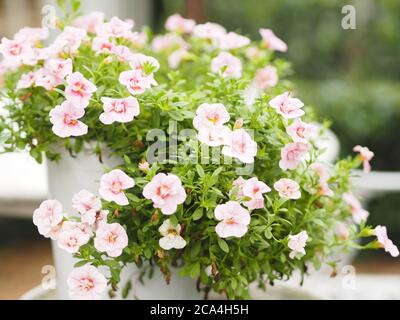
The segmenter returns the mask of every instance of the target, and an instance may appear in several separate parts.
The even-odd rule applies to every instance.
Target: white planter
[[[62,158],[58,163],[47,161],[49,193],[49,198],[58,199],[63,205],[64,211],[69,214],[73,214],[71,203],[72,196],[82,189],[86,189],[97,195],[99,184],[99,179],[104,172],[103,165],[99,161],[97,156],[89,149],[85,149],[80,152],[76,158],[71,157],[68,153],[62,151]],[[115,298],[121,298],[121,292],[123,287],[127,281],[132,280],[132,287],[129,298],[142,299],[202,299],[202,294],[197,292],[195,280],[188,278],[179,277],[178,270],[172,270],[172,277],[170,285],[166,284],[160,271],[156,269],[151,279],[144,278],[144,285],[138,281],[139,269],[133,264],[124,269],[121,276],[121,284],[119,289],[116,294]],[[52,249],[56,271],[57,283],[57,288],[56,288],[58,299],[69,299],[66,280],[74,265],[78,261],[68,253],[58,247],[56,241],[52,241]],[[118,159],[113,159],[104,154],[103,157],[104,164],[111,168],[118,164]],[[108,293],[106,291],[102,298],[109,299]]]

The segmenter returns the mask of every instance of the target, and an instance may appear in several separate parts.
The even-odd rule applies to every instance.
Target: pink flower
[[[145,54],[138,53],[131,55],[130,62],[130,67],[134,70],[138,70],[142,72],[143,74],[147,74],[145,71],[147,65],[151,67],[153,72],[157,71],[160,67],[158,60],[153,57],[144,55]]]
[[[253,177],[244,182],[242,189],[243,196],[245,197],[249,197],[251,200],[244,202],[244,205],[250,210],[256,209],[260,209],[264,207],[264,199],[263,194],[271,191],[270,187],[263,182],[258,180],[256,177]]]
[[[214,73],[221,73],[222,71],[222,77],[226,77],[230,76],[236,78],[240,78],[242,74],[242,64],[239,58],[238,58],[227,52],[220,52],[217,57],[213,58],[211,62],[211,71]]]
[[[178,14],[174,14],[167,18],[165,25],[166,30],[173,32],[182,33],[191,33],[193,30],[196,24],[194,20],[190,19],[186,19],[181,16]]]
[[[180,49],[187,49],[188,45],[181,36],[178,35],[173,33],[169,33],[164,35],[156,36],[153,40],[151,44],[151,49],[156,52],[163,52]]]
[[[85,135],[88,131],[87,125],[82,122],[77,120],[84,116],[84,109],[79,108],[75,107],[73,103],[69,101],[64,101],[62,104],[57,106],[50,111],[50,121],[53,125],[52,130],[56,135],[63,138],[73,136],[78,136]]]
[[[244,47],[250,44],[250,39],[244,36],[238,34],[234,32],[230,32],[220,38],[219,45],[220,49],[225,50],[232,50]]]
[[[8,63],[16,66],[20,66],[22,64],[31,65],[35,65],[36,63],[35,55],[34,51],[29,44],[22,41],[16,40],[10,40],[4,37],[2,37],[0,45],[0,52],[4,57],[4,59],[9,61]]]
[[[243,197],[244,196],[243,191],[243,187],[246,182],[246,180],[242,177],[240,175],[240,177],[233,181],[233,185],[236,190],[237,188],[237,196],[239,199]]]
[[[106,174],[101,177],[100,184],[99,193],[102,198],[107,201],[113,201],[119,205],[123,206],[129,204],[128,199],[122,190],[133,188],[135,184],[134,180],[121,170],[115,169]]]
[[[66,81],[68,85],[65,89],[65,93],[66,99],[70,101],[77,107],[82,108],[86,108],[88,105],[93,93],[97,90],[96,86],[91,82],[84,77],[80,72],[75,72],[67,77]]]
[[[212,103],[214,104],[203,103],[197,108],[195,117],[193,120],[193,124],[195,128],[199,130],[203,128],[210,128],[216,126],[221,126],[230,120],[230,116],[224,105],[220,103]]]
[[[35,83],[36,78],[36,74],[33,72],[28,72],[30,73],[23,74],[17,84],[16,89],[18,90],[27,88],[32,87]]]
[[[150,166],[150,164],[146,161],[142,160],[139,164],[138,167],[140,171],[147,172],[149,170]]]
[[[148,40],[148,36],[147,36],[146,32],[130,32],[126,35],[126,39],[127,39],[131,42],[133,47],[137,48],[141,48],[145,46]]]
[[[213,42],[217,42],[223,37],[227,34],[225,28],[218,24],[209,22],[204,23],[206,24],[200,24],[196,25],[193,31],[193,36],[198,38],[210,40]]]
[[[187,50],[185,49],[179,49],[174,51],[169,55],[168,60],[168,66],[172,69],[177,69],[182,61],[183,60],[189,55]]]
[[[387,234],[387,230],[385,226],[382,226],[378,225],[374,230],[374,232],[380,245],[383,247],[386,252],[389,252],[392,257],[396,257],[399,256],[399,251],[396,245],[394,245],[392,241],[388,238]]]
[[[65,230],[62,229],[58,236],[58,246],[62,249],[72,254],[76,253],[78,252],[80,247],[85,244],[89,241],[90,237],[87,233],[85,233],[78,227],[74,227],[72,228],[68,228]]]
[[[272,30],[268,29],[260,29],[259,32],[262,38],[263,43],[264,47],[274,51],[277,51],[286,52],[288,48],[287,47],[286,43],[284,42],[275,35]]]
[[[314,171],[318,176],[321,181],[327,181],[330,177],[330,175],[328,169],[324,164],[317,162],[314,163],[310,165],[310,169]]]
[[[316,130],[315,126],[308,124],[304,122],[299,119],[296,119],[291,125],[286,128],[286,130],[289,135],[293,140],[294,142],[298,142],[307,143],[309,138]]]
[[[71,75],[73,70],[72,61],[71,59],[65,59],[67,60],[61,59],[50,59],[45,62],[45,67],[48,72],[56,78],[59,79],[63,79],[67,76]]]
[[[275,190],[279,192],[279,196],[282,198],[291,199],[298,199],[302,196],[301,195],[299,184],[295,181],[290,179],[284,178],[283,178],[275,182],[274,186]]]
[[[186,242],[180,234],[181,230],[181,226],[179,224],[175,226],[171,223],[169,219],[168,219],[163,222],[163,223],[158,229],[162,237],[159,241],[159,244],[161,248],[165,250],[169,250],[173,248],[177,249],[181,249],[186,246]]]
[[[72,199],[72,206],[75,210],[81,214],[81,221],[90,225],[93,225],[96,221],[96,217],[97,213],[101,210],[102,205],[101,200],[90,192],[86,190],[82,190],[74,195]]]
[[[274,108],[275,109],[277,113],[281,114],[284,118],[288,119],[301,117],[304,113],[304,111],[300,109],[304,106],[304,105],[302,101],[296,98],[291,98],[289,92],[284,92],[283,94],[279,95],[274,98],[269,102],[270,106]]]
[[[140,94],[144,92],[151,87],[152,83],[154,86],[154,79],[144,75],[143,74],[141,70],[128,70],[130,71],[125,71],[120,74],[119,78],[119,82],[123,85],[125,85],[128,91],[133,95]]]
[[[84,38],[86,38],[87,34],[86,30],[84,29],[68,26],[63,29],[63,31],[55,40],[53,44],[55,51],[60,52],[65,52],[71,54],[73,54],[77,52]]]
[[[101,298],[101,294],[106,290],[107,286],[107,281],[103,274],[98,271],[94,266],[86,265],[81,267],[73,269],[68,276],[67,282],[69,289],[69,295],[72,299],[87,300],[97,300]]]
[[[106,38],[112,37],[115,38],[125,37],[131,30],[134,26],[134,25],[133,21],[124,21],[120,19],[117,17],[112,17],[110,21],[96,26],[96,33],[99,37]]]
[[[100,54],[109,54],[114,53],[115,47],[115,45],[114,44],[110,42],[108,38],[95,37],[93,40],[92,45],[92,50],[95,51],[97,55]]]
[[[200,128],[197,137],[199,141],[207,145],[212,147],[224,145],[227,140],[229,140],[231,134],[231,130],[227,127],[220,125],[219,126],[215,126],[205,127]]]
[[[46,90],[50,91],[54,90],[54,88],[62,84],[63,84],[63,80],[58,78],[57,78],[53,75],[45,68],[41,68],[34,72],[35,74],[35,85],[41,87],[45,88]]]
[[[117,59],[122,62],[127,62],[131,60],[133,55],[132,51],[127,47],[123,45],[117,45],[119,46],[114,46],[112,53],[115,55],[116,55]]]
[[[219,205],[215,208],[214,213],[216,219],[220,221],[215,228],[216,233],[222,238],[226,238],[231,236],[239,238],[243,236],[247,232],[250,221],[250,215],[248,211],[242,207],[241,207],[239,203],[235,201],[228,201],[227,203]]]
[[[363,209],[360,202],[359,201],[354,195],[350,193],[343,194],[343,196],[344,201],[350,206],[350,208],[353,219],[357,224],[359,224],[363,221],[365,222],[369,216],[369,212]]]
[[[47,28],[35,28],[25,27],[21,29],[14,35],[14,40],[20,41],[24,43],[27,43],[32,46],[36,45],[39,42],[48,39],[49,35],[49,29]]]
[[[76,27],[83,29],[84,29],[88,32],[93,33],[95,33],[96,27],[102,24],[104,19],[104,13],[100,12],[91,12],[91,13],[81,16],[74,20],[72,24]]]
[[[363,162],[363,168],[364,172],[369,172],[371,171],[371,167],[369,161],[374,157],[374,153],[371,151],[366,147],[362,147],[359,145],[358,145],[353,148],[354,153],[355,152],[361,153],[360,154],[360,156]]]
[[[96,236],[94,240],[94,245],[97,251],[101,252],[105,252],[111,257],[117,257],[121,255],[123,250],[128,244],[128,237],[126,232],[124,228],[118,223],[113,223],[111,224],[103,224],[99,226],[96,232]]]
[[[144,187],[143,192],[144,197],[153,201],[153,206],[156,208],[160,208],[162,213],[166,215],[170,215],[176,212],[177,206],[185,201],[186,197],[186,193],[183,187],[180,179],[176,175],[170,174],[159,173]]]
[[[273,66],[265,66],[267,67],[257,70],[255,77],[255,83],[260,90],[265,90],[268,88],[276,86],[278,82],[279,78],[278,79],[277,69]]]
[[[339,222],[336,226],[336,233],[342,241],[343,239],[344,241],[349,239],[350,235],[349,229],[345,223]]]
[[[56,200],[45,200],[40,204],[39,208],[34,211],[33,216],[33,222],[38,228],[40,234],[47,238],[56,239],[61,227],[62,222],[64,218],[62,211],[64,211],[60,202]]]
[[[332,197],[334,196],[334,192],[330,189],[329,184],[325,181],[320,180],[320,181],[318,189],[318,194],[324,196]]]
[[[245,55],[247,59],[251,60],[255,60],[263,58],[265,56],[265,52],[261,50],[257,47],[252,46],[248,48],[247,48],[245,52]]]
[[[288,238],[289,239],[288,243],[288,247],[292,250],[289,255],[290,258],[293,259],[300,256],[305,254],[306,253],[304,248],[308,239],[308,235],[306,231],[303,231],[295,235],[289,235]]]
[[[244,129],[238,129],[233,131],[226,141],[226,145],[223,147],[222,152],[224,155],[232,157],[239,159],[242,163],[253,163],[255,157],[257,153],[257,144]]]
[[[139,115],[140,111],[138,101],[133,97],[129,97],[120,99],[116,99],[104,97],[102,97],[101,100],[103,102],[103,106],[104,112],[100,116],[100,121],[106,125],[111,124],[115,121],[118,122],[124,123],[132,121],[134,117]]]
[[[281,153],[281,159],[279,163],[279,167],[284,171],[288,170],[292,170],[296,169],[298,165],[299,165],[302,158],[306,153],[308,150],[309,146],[306,144],[299,142],[294,142],[292,143],[287,144],[282,148]]]

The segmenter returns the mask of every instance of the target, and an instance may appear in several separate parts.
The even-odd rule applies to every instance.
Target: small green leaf
[[[205,177],[205,173],[203,168],[198,163],[196,166],[196,170],[198,174],[201,178],[204,178]]]
[[[203,214],[203,208],[200,207],[196,209],[192,216],[193,221],[196,221],[202,218]]]
[[[226,241],[221,238],[218,238],[218,244],[219,246],[224,252],[229,253],[229,247]]]
[[[170,222],[173,226],[177,226],[179,224],[176,216],[174,215],[173,215],[169,217]]]

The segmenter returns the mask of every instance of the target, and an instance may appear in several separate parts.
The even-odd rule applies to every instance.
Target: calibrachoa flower
[[[358,152],[363,162],[363,166],[364,172],[369,172],[371,171],[371,167],[369,161],[374,157],[374,153],[367,148],[368,147],[363,147],[359,145],[358,145],[353,148],[354,153],[355,152]]]
[[[386,252],[389,252],[392,257],[396,257],[399,256],[399,251],[396,245],[394,245],[392,241],[388,238],[387,233],[387,228],[384,226],[379,225],[375,227],[374,232],[380,245],[383,247]]]
[[[96,27],[102,24],[104,19],[104,13],[102,12],[92,12],[88,14],[87,15],[81,16],[74,20],[73,25],[76,27],[84,29],[88,32],[93,33],[95,33]]]
[[[150,166],[148,162],[144,160],[142,160],[139,164],[138,166],[139,170],[144,171],[142,172],[147,172],[149,170]]]
[[[8,61],[8,63],[17,67],[21,65],[21,64],[32,65],[36,64],[35,54],[33,50],[29,44],[19,40],[10,40],[4,37],[2,37],[0,45],[0,52],[4,57],[4,59]]]
[[[318,162],[316,162],[312,164],[311,163],[310,167],[318,176],[321,181],[326,181],[329,179],[330,175],[327,166],[322,163]]]
[[[336,233],[339,237],[340,239],[344,240],[344,241],[349,239],[350,235],[349,229],[347,225],[345,223],[341,222],[338,222],[336,226]]]
[[[94,245],[96,249],[100,252],[105,252],[111,257],[117,257],[121,255],[123,250],[128,244],[128,237],[125,229],[118,223],[107,224],[105,223],[100,225],[96,231],[96,235],[94,241]]]
[[[108,22],[97,25],[95,29],[96,33],[99,37],[107,38],[111,37],[116,38],[126,37],[129,33],[133,27],[134,25],[132,21],[124,21],[120,19],[117,17],[112,17],[110,21]]]
[[[163,223],[158,229],[160,233],[162,236],[162,238],[160,238],[159,243],[160,247],[165,250],[169,250],[173,248],[176,249],[181,249],[185,247],[186,246],[186,242],[180,234],[181,230],[181,226],[179,224],[175,226],[171,223],[169,219],[166,219]]]
[[[283,198],[292,199],[298,199],[302,196],[301,195],[299,184],[295,181],[290,179],[285,178],[279,179],[274,185],[275,190],[279,192],[279,196]]]
[[[94,266],[86,265],[81,267],[76,268],[70,273],[68,277],[67,282],[69,289],[69,295],[72,299],[87,300],[96,300],[101,298],[101,294],[106,290],[107,286],[107,281],[104,275],[97,270]]]
[[[276,86],[279,80],[277,70],[274,66],[267,66],[263,68],[256,71],[256,75],[255,76],[254,81],[257,87],[261,90],[265,90],[268,88]]]
[[[139,115],[140,111],[139,105],[137,100],[133,97],[122,98],[120,99],[115,99],[106,97],[102,97],[101,100],[103,102],[103,106],[104,112],[100,116],[100,121],[105,124],[111,124],[115,121],[117,122],[126,123],[132,121],[134,117]]]
[[[153,206],[156,208],[160,208],[161,212],[166,215],[170,215],[176,212],[177,206],[185,201],[186,197],[186,193],[183,187],[180,179],[176,175],[170,174],[159,173],[144,187],[143,192],[144,197],[153,201]]]
[[[58,78],[57,78],[52,74],[45,68],[41,68],[34,72],[35,82],[35,86],[37,86],[42,87],[49,91],[55,90],[54,89],[54,88],[62,84],[63,84],[63,80]]]
[[[255,157],[257,153],[257,144],[244,129],[237,129],[232,132],[225,143],[227,144],[222,148],[222,153],[227,156],[233,157],[238,159],[244,163],[253,163]]]
[[[99,193],[102,198],[107,201],[113,201],[119,205],[128,205],[129,203],[128,199],[124,193],[123,189],[124,190],[134,187],[135,183],[133,179],[129,177],[126,173],[119,169],[115,169],[103,175],[100,180],[100,184]]]
[[[281,159],[279,163],[279,167],[284,171],[289,170],[293,170],[297,168],[300,163],[302,158],[307,152],[309,148],[309,146],[310,145],[299,142],[295,142],[287,144],[282,148],[281,153]]]
[[[130,65],[133,70],[140,70],[143,74],[147,74],[145,68],[146,70],[146,65],[148,65],[152,67],[152,72],[153,72],[157,71],[160,67],[158,60],[153,57],[144,55],[145,54],[138,53],[134,53],[130,58]]]
[[[62,80],[67,76],[71,75],[73,70],[72,60],[70,59],[50,59],[45,62],[45,67],[48,72],[56,78]]]
[[[41,41],[48,39],[49,35],[49,29],[47,28],[35,28],[25,27],[21,29],[14,35],[14,40],[20,41],[24,43],[28,43],[32,46],[36,45]]]
[[[195,117],[193,120],[193,124],[195,128],[199,130],[203,128],[208,128],[216,126],[221,126],[230,120],[230,116],[224,105],[220,103],[212,103],[214,104],[203,103],[197,108]]]
[[[299,119],[295,119],[293,123],[289,126],[286,129],[288,135],[292,138],[294,142],[298,142],[307,143],[309,138],[316,130],[315,126],[308,124],[304,122]]]
[[[110,42],[108,38],[95,37],[93,40],[92,45],[92,50],[93,50],[98,54],[109,54],[113,53],[115,49],[115,45],[114,44]]]
[[[183,60],[188,56],[188,51],[185,49],[179,49],[174,51],[169,55],[168,60],[168,66],[172,69],[177,69],[182,61]]]
[[[56,135],[63,138],[73,136],[78,136],[85,135],[88,131],[87,125],[77,119],[81,118],[85,115],[84,109],[78,108],[70,101],[64,101],[61,105],[57,106],[50,111],[50,121],[53,125],[52,130]]]
[[[60,202],[56,200],[46,200],[41,203],[38,209],[35,210],[33,214],[33,222],[38,228],[39,233],[47,238],[56,239],[57,236],[61,228],[61,225],[64,218],[63,214],[63,210],[62,206]]]
[[[36,74],[33,72],[28,72],[30,73],[23,74],[17,84],[16,88],[17,90],[31,87],[35,84],[36,78]]]
[[[263,43],[264,47],[274,51],[277,51],[286,52],[288,48],[287,47],[286,43],[284,42],[275,35],[272,30],[268,29],[259,29],[259,32],[262,38]]]
[[[194,37],[211,40],[213,42],[217,42],[223,37],[227,34],[225,28],[220,25],[215,23],[208,22],[204,24],[200,24],[196,25],[192,33]]]
[[[305,254],[306,253],[304,248],[308,239],[308,235],[307,231],[301,231],[300,233],[293,235],[289,235],[288,238],[289,239],[288,243],[288,247],[292,250],[289,255],[290,258],[293,259],[300,256]]]
[[[156,36],[152,41],[151,46],[152,50],[156,52],[167,52],[173,50],[182,49],[186,49],[188,48],[188,44],[186,43],[182,37],[174,33],[168,33],[168,34]]]
[[[165,25],[165,29],[172,32],[183,33],[191,33],[193,30],[196,24],[194,20],[190,19],[186,19],[182,17],[182,16],[178,14],[174,14],[167,18]]]
[[[128,70],[130,71],[125,71],[120,74],[119,78],[119,82],[123,85],[125,85],[128,91],[133,95],[140,94],[146,91],[146,89],[147,89],[151,88],[151,84],[156,85],[156,84],[152,78],[143,74],[144,73],[140,70]]]
[[[343,195],[344,202],[345,201],[350,207],[350,208],[352,215],[354,221],[358,224],[359,224],[363,221],[365,222],[369,216],[369,212],[362,208],[361,204],[357,198],[352,194],[351,193],[347,193]]]
[[[214,213],[216,219],[220,221],[215,228],[216,233],[222,238],[226,238],[231,236],[239,238],[243,236],[247,232],[250,221],[250,215],[248,211],[242,207],[238,202],[234,201],[228,201],[227,203],[219,205],[215,208]]]
[[[83,223],[87,223],[92,226],[96,221],[96,214],[100,211],[102,207],[101,200],[90,192],[86,190],[82,190],[74,195],[72,199],[72,206],[77,212],[81,214],[81,220]]]
[[[242,64],[239,58],[238,58],[227,52],[220,52],[217,57],[213,58],[211,62],[211,71],[214,73],[220,73],[223,75],[222,76],[226,77],[230,76],[236,78],[240,78],[242,74]]]
[[[128,62],[132,59],[133,55],[132,51],[127,47],[123,45],[119,45],[113,47],[112,53],[117,57],[118,61],[123,62]]]
[[[296,118],[300,117],[304,115],[304,111],[301,109],[304,105],[302,101],[296,98],[291,97],[289,92],[285,92],[282,94],[277,96],[270,101],[269,105],[275,109],[277,113],[281,114],[286,119]]]
[[[63,52],[71,54],[75,54],[78,50],[81,45],[82,41],[86,38],[87,34],[85,29],[68,26],[63,29],[63,31],[55,40],[53,44],[54,45],[53,50],[54,50],[54,54]]]
[[[67,86],[65,89],[65,93],[66,99],[70,101],[77,107],[82,108],[86,108],[92,95],[97,89],[95,85],[84,77],[80,72],[75,72],[66,78]]]
[[[80,228],[76,227],[74,228],[70,228],[66,230],[62,229],[57,238],[58,240],[58,246],[62,249],[68,252],[73,254],[78,252],[80,247],[85,244],[89,241],[90,237],[88,234],[83,232]]]
[[[250,44],[250,39],[244,36],[238,34],[234,32],[230,32],[220,38],[219,45],[220,49],[225,50],[232,50],[244,47]]]
[[[203,143],[207,145],[212,147],[224,145],[227,141],[229,141],[231,133],[231,130],[227,127],[219,125],[219,126],[204,127],[200,129],[197,135],[198,140]]]
[[[263,182],[258,180],[258,178],[254,177],[244,182],[241,192],[244,197],[249,197],[250,199],[249,201],[245,201],[244,204],[249,210],[264,208],[264,199],[263,194],[271,191],[271,188]]]

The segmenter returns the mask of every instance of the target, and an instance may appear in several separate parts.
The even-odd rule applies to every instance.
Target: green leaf
[[[200,263],[198,262],[194,264],[193,264],[190,269],[190,277],[195,278],[200,274]]]
[[[203,214],[203,208],[200,207],[196,209],[192,216],[193,221],[196,221],[202,218]]]
[[[229,247],[226,241],[221,238],[218,238],[218,244],[219,246],[224,252],[229,253]]]
[[[74,264],[74,268],[77,268],[85,265],[91,261],[85,260],[81,260],[83,261],[80,261]]]
[[[200,253],[201,247],[201,241],[196,241],[192,248],[191,247],[190,253],[190,257],[191,259],[195,259],[198,255]]]
[[[126,299],[132,287],[132,284],[130,280],[129,280],[124,287],[122,291],[122,298],[125,299]]]
[[[169,217],[170,222],[174,227],[178,225],[179,223],[177,217],[174,215],[173,215]]]
[[[197,164],[196,166],[196,170],[198,174],[201,178],[204,178],[205,177],[205,173],[204,170],[201,165]]]

